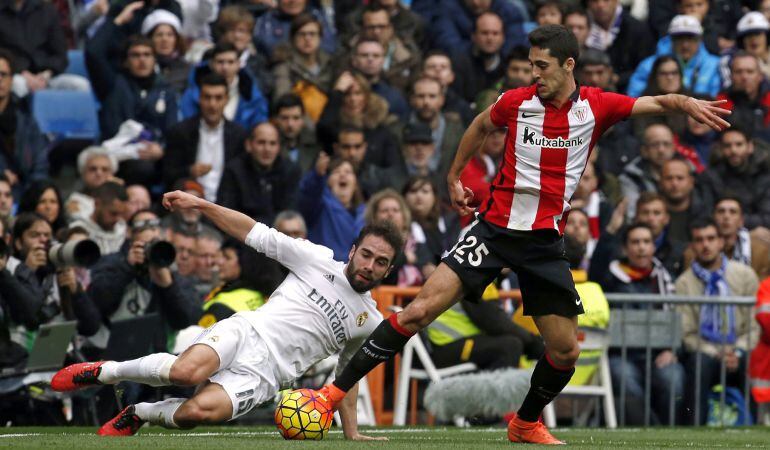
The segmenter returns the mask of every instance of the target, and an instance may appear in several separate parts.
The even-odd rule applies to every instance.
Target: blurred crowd
[[[69,358],[99,358],[107,346],[112,322],[156,312],[163,320],[153,349],[173,351],[176,333],[194,324],[204,327],[239,310],[259,308],[285,276],[285,268],[223,236],[195,212],[169,213],[158,205],[162,193],[176,188],[243,212],[290,235],[328,246],[342,262],[363,224],[388,219],[400,228],[408,244],[385,284],[420,286],[473,218],[460,217],[449,208],[445,176],[466,126],[504,91],[533,83],[526,33],[543,24],[564,24],[575,34],[582,49],[575,74],[578,84],[635,96],[676,93],[726,101],[733,127],[719,133],[683,115],[641,118],[617,124],[600,138],[574,196],[565,231],[578,268],[607,292],[706,295],[755,295],[759,281],[770,273],[770,1],[766,0],[380,0],[0,0],[0,369],[22,366],[37,327],[48,322],[77,320],[77,349]],[[684,348],[690,355],[699,350],[711,365],[705,384],[715,384],[720,361],[726,362],[729,375],[744,373],[750,348],[745,336],[754,319],[731,310],[725,319],[717,309],[704,312],[683,311]],[[93,96],[99,138],[75,141],[41,128],[33,105],[36,95],[86,91]],[[461,177],[481,205],[503,161],[506,129],[490,134]],[[74,258],[55,262],[51,250],[60,244],[85,240],[96,242],[101,256],[95,264]],[[690,359],[668,353],[655,359],[655,376],[679,387]],[[613,374],[642,382],[638,359],[614,364]],[[517,288],[515,273],[500,277],[501,288]],[[711,344],[728,336],[728,351]],[[68,57],[83,58],[80,71]]]

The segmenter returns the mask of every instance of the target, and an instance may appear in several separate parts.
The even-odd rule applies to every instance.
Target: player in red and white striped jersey
[[[561,445],[538,420],[542,410],[568,383],[579,355],[577,336],[577,315],[583,313],[582,303],[575,289],[564,252],[562,233],[569,208],[569,201],[576,188],[595,142],[613,124],[632,116],[681,111],[719,131],[730,125],[721,117],[728,114],[719,101],[711,102],[674,94],[636,99],[576,84],[573,73],[579,52],[578,44],[573,34],[561,25],[547,25],[534,30],[528,37],[532,46],[529,56],[535,80],[534,85],[505,92],[492,106],[477,116],[463,136],[447,181],[454,206],[462,215],[471,213],[472,192],[460,183],[460,174],[490,132],[507,126],[506,148],[500,170],[490,189],[490,196],[480,208],[477,219],[429,278],[417,298],[400,313],[382,322],[335,381],[321,390],[333,406],[369,370],[401,349],[412,335],[427,325],[462,297],[479,299],[484,288],[507,266],[515,270],[519,278],[525,314],[532,315],[546,345],[546,352],[534,369],[530,390],[516,416],[509,423],[508,436],[511,441]]]

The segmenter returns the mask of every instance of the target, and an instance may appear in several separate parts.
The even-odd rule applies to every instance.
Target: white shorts
[[[208,379],[212,382],[221,385],[231,399],[233,409],[232,420],[246,413],[254,407],[272,398],[279,389],[279,384],[275,378],[268,349],[263,340],[247,320],[236,315],[216,323],[202,332],[195,340],[194,344],[204,344],[210,347],[218,354],[220,361],[219,369]]]

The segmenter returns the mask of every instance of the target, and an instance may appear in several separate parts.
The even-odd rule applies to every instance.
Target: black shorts
[[[553,314],[566,317],[572,317],[584,313],[582,303],[576,290],[565,253],[563,239],[556,230],[515,231],[501,228],[479,219],[466,233],[449,253],[442,259],[459,277],[463,284],[467,300],[478,301],[486,287],[498,276],[502,268],[507,267],[515,271],[519,280],[525,315],[536,316]]]

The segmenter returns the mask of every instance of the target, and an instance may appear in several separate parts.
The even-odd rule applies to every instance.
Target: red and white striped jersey
[[[536,91],[536,85],[507,91],[501,95],[491,109],[491,120],[496,126],[508,128],[504,154],[500,169],[490,188],[490,197],[481,207],[479,213],[487,221],[498,226],[514,230],[556,229],[561,233],[564,227],[571,197],[585,168],[589,155],[599,137],[610,127],[630,115],[635,99],[619,94],[605,92],[598,88],[579,87],[561,108],[542,102]]]

